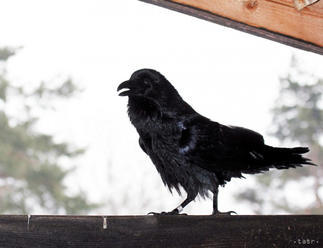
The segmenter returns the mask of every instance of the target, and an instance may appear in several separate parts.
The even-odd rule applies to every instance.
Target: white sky
[[[271,144],[278,144],[266,135],[271,120],[269,110],[277,95],[279,77],[287,71],[291,55],[295,53],[306,70],[322,74],[323,60],[321,56],[296,49],[155,6],[132,0],[106,1],[102,0],[86,0],[54,1],[34,0],[24,1],[12,0],[8,1],[0,0],[0,46],[22,46],[23,48],[10,62],[8,67],[10,78],[20,84],[31,85],[42,80],[51,81],[70,75],[84,91],[81,95],[67,103],[56,105],[57,112],[42,113],[43,120],[39,128],[45,132],[55,134],[58,140],[68,141],[88,148],[86,155],[79,159],[77,172],[67,182],[72,189],[83,188],[92,200],[110,201],[118,207],[118,214],[144,214],[150,211],[172,210],[182,199],[175,194],[171,196],[164,187],[153,165],[138,146],[138,136],[128,119],[126,112],[126,98],[118,98],[116,90],[118,84],[129,78],[132,72],[141,68],[153,68],[164,74],[174,85],[186,101],[202,114],[221,123],[248,127],[262,133]],[[251,213],[247,206],[240,204],[234,204],[230,191],[247,186],[247,181],[236,180],[220,191],[220,210],[234,210],[241,214]],[[211,201],[198,201],[187,208],[188,213],[207,214],[211,212]],[[109,205],[99,211],[95,214],[115,214]],[[123,200],[125,194],[129,194],[132,204],[125,205]]]

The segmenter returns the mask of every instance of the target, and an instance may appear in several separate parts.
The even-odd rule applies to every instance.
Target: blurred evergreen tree
[[[8,79],[6,69],[6,63],[9,58],[15,54],[16,49],[6,48],[0,48],[0,213],[21,214],[26,214],[32,212],[39,211],[50,214],[77,214],[85,212],[97,206],[88,202],[84,193],[68,194],[64,181],[65,177],[73,170],[65,170],[60,166],[63,159],[72,159],[85,152],[81,149],[72,148],[70,144],[55,142],[52,136],[40,133],[34,130],[38,119],[32,112],[33,107],[37,108],[39,104],[45,107],[50,107],[50,99],[70,98],[77,90],[75,86],[71,80],[67,80],[57,88],[47,88],[45,83],[42,83],[31,92],[23,87],[14,86]],[[12,116],[8,110],[12,101],[16,104],[20,104],[21,115],[17,116]]]
[[[238,196],[239,199],[248,201],[251,205],[254,211],[259,214],[267,212],[269,208],[273,212],[281,210],[288,213],[301,213],[314,214],[323,213],[323,199],[322,195],[323,185],[323,147],[322,143],[323,133],[323,78],[319,78],[301,70],[294,56],[291,61],[291,66],[290,71],[287,76],[280,79],[280,89],[279,96],[272,110],[273,118],[273,128],[270,134],[276,137],[281,141],[283,145],[290,146],[296,145],[309,146],[311,152],[305,155],[313,160],[318,166],[306,166],[301,168],[278,171],[274,171],[256,176],[256,186],[249,188]],[[297,186],[297,197],[290,196],[291,189],[295,191]],[[292,202],[290,198],[297,198],[297,202]],[[314,197],[307,197],[310,195]]]

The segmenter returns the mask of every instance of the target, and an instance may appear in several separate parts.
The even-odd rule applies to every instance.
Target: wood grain
[[[174,2],[191,6],[204,10],[253,26],[267,29],[272,31],[307,41],[323,47],[323,12],[313,12],[309,10],[298,11],[292,6],[286,4],[287,1],[257,0],[188,0],[174,0]],[[318,2],[315,6],[319,8],[323,2]]]
[[[33,247],[111,247],[115,248],[122,247],[152,247],[156,248],[163,247],[215,247],[219,248],[232,247],[291,247],[306,247],[310,248],[323,247],[323,216],[227,216],[221,217],[205,216],[105,216],[107,225],[103,228],[104,216],[31,216],[28,223],[28,216],[0,216],[0,248],[13,247]]]
[[[157,5],[216,23],[252,34],[298,48],[320,54],[323,54],[323,0],[298,12],[293,5],[292,0],[227,0],[223,1],[217,0],[139,0],[141,1]]]

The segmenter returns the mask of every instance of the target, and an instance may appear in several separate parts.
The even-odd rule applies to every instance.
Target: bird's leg
[[[232,213],[237,214],[235,211],[221,212],[218,210],[218,186],[217,186],[213,193],[213,211],[212,215],[231,215]]]
[[[196,196],[196,195],[194,196],[188,195],[186,199],[176,208],[173,210],[169,212],[163,212],[159,213],[153,212],[148,213],[148,214],[157,215],[179,215],[184,208],[186,206],[192,201],[193,201]],[[185,215],[187,214],[182,214]]]

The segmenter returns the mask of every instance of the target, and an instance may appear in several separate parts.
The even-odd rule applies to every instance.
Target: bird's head
[[[191,114],[196,112],[180,97],[177,91],[167,79],[160,73],[154,70],[150,69],[143,69],[136,71],[131,75],[130,79],[124,82],[119,85],[117,91],[121,91],[118,96],[129,96],[128,108],[134,110],[134,109],[139,110],[145,109],[145,112],[154,112],[157,108],[159,112],[175,112],[178,114]]]
[[[119,93],[119,96],[126,96],[133,97],[131,96],[144,97],[153,100],[159,100],[167,98],[171,96],[179,96],[176,90],[162,74],[154,70],[150,69],[142,69],[137,71],[136,71],[131,75],[130,79],[124,82],[119,85],[117,91],[125,89],[125,90]]]

